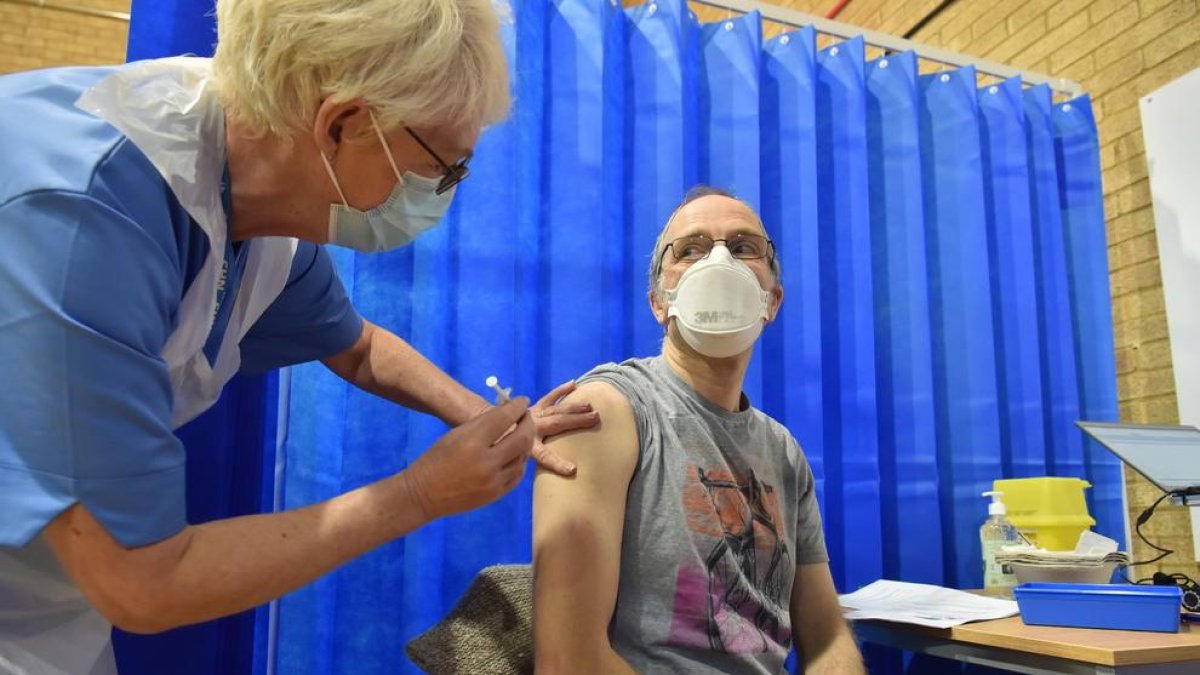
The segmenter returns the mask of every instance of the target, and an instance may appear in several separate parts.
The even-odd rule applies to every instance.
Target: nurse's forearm
[[[310,507],[273,514],[247,516],[192,526],[157,544],[129,550],[120,545],[82,505],[72,506],[47,527],[47,538],[56,554],[91,603],[115,625],[130,632],[149,633],[217,618],[255,607],[306,584],[363,553],[418,528],[428,520],[406,473],[402,473]]]
[[[412,409],[432,414],[454,427],[470,419],[488,406],[486,400],[462,386],[399,337],[385,329],[364,321],[363,333],[355,345],[347,350],[324,360],[325,365],[347,381],[364,390]]]

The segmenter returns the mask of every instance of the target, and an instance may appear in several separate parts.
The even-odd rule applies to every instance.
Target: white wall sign
[[[1140,107],[1163,282],[1180,420],[1184,424],[1200,426],[1200,126],[1200,68],[1141,98]],[[1200,560],[1200,506],[1191,510],[1195,556]]]

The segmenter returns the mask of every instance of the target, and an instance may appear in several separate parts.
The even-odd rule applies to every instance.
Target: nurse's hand
[[[427,521],[477,508],[493,502],[514,488],[524,476],[526,464],[536,438],[535,424],[531,416],[526,414],[530,404],[526,397],[520,397],[481,414],[445,434],[403,473],[413,494]]]
[[[599,416],[588,403],[559,404],[559,401],[575,390],[575,381],[568,381],[554,389],[538,401],[531,411],[537,430],[537,437],[531,453],[533,458],[541,467],[564,476],[574,475],[577,466],[545,448],[543,441],[561,433],[594,427],[600,420]]]

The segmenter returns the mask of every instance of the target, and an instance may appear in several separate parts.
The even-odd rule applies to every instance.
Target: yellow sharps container
[[[1056,477],[1031,478],[995,480],[993,489],[1003,493],[1002,500],[1007,510],[1007,518],[1026,538],[1036,545],[1049,550],[1071,550],[1075,548],[1080,534],[1094,525],[1096,521],[1089,515],[1083,490],[1092,486],[1083,479]]]

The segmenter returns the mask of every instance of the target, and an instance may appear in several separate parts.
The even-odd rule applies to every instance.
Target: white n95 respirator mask
[[[717,244],[707,257],[695,263],[682,274],[675,288],[666,291],[669,306],[667,316],[676,318],[678,330],[687,344],[699,353],[712,358],[725,358],[737,355],[749,349],[758,338],[769,315],[770,292],[763,290],[754,272],[743,262],[734,258],[725,245]]]

